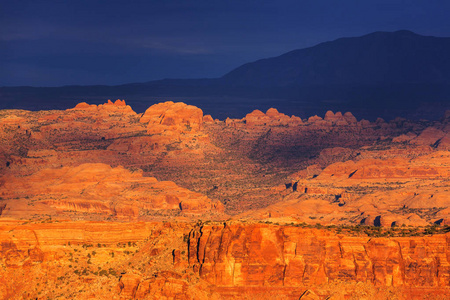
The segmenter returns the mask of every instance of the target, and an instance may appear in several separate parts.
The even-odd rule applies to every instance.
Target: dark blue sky
[[[161,1],[113,1],[80,0],[54,1],[43,1],[0,0],[0,86],[22,85],[43,86],[53,86],[77,84],[116,84],[146,81],[167,78],[195,78],[218,77],[247,62],[279,55],[294,49],[302,48],[342,37],[358,36],[377,31],[392,31],[407,29],[423,35],[450,36],[450,1],[351,0],[301,0],[255,1],[249,0]]]

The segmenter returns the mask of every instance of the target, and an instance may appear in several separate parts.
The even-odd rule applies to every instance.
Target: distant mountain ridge
[[[272,107],[277,107],[280,111],[305,117],[314,114],[323,114],[329,109],[336,111],[351,111],[360,118],[375,118],[379,116],[390,119],[399,116],[416,119],[423,118],[439,118],[443,110],[450,109],[450,37],[423,36],[406,30],[393,32],[376,32],[359,37],[342,38],[302,49],[294,50],[276,57],[264,59],[242,65],[219,78],[201,79],[169,79],[112,86],[70,86],[50,88],[18,87],[0,87],[0,108],[50,109],[72,107],[81,100],[93,103],[102,103],[107,99],[124,99],[139,111],[143,111],[149,106],[162,100],[171,100],[182,101],[204,108],[205,112],[217,117],[241,117],[256,108],[263,110]]]
[[[403,30],[394,32],[375,32],[361,37],[341,38],[334,41],[322,43],[313,47],[291,51],[277,57],[259,60],[255,62],[242,65],[221,78],[228,84],[237,85],[268,86],[282,86],[297,85],[301,86],[316,85],[346,85],[379,84],[430,83],[450,83],[450,38],[440,38],[429,36],[422,36],[409,31]]]

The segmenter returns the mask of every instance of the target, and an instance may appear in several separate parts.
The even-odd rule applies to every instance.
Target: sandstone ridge
[[[220,215],[223,211],[223,205],[219,202],[210,200],[205,196],[180,187],[169,181],[159,181],[152,177],[144,177],[141,170],[127,170],[122,167],[112,168],[106,164],[83,164],[76,167],[65,167],[58,169],[44,169],[32,175],[25,177],[1,177],[0,195],[3,203],[2,216],[6,217],[27,218],[33,218],[33,215],[47,215],[66,218],[70,216],[74,218],[105,217],[122,217],[141,219],[147,216],[164,213],[205,214]]]
[[[356,119],[352,114],[328,111],[322,116],[303,118],[285,115],[273,107],[264,112],[256,110],[239,119],[217,120],[196,107],[183,103],[166,102],[152,105],[143,114],[136,114],[123,100],[97,105],[82,103],[67,111],[0,110],[0,299],[358,299],[449,299],[450,163],[449,145],[450,121],[448,112],[438,121],[412,121],[400,118],[388,121],[379,118],[374,122]]]

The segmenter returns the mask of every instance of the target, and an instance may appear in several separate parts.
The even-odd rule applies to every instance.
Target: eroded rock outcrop
[[[418,238],[369,238],[336,236],[323,231],[285,226],[227,224],[223,226],[202,226],[191,232],[189,245],[189,261],[199,272],[201,278],[218,287],[241,287],[244,291],[246,286],[275,287],[314,286],[316,293],[324,297],[330,296],[323,290],[323,286],[332,282],[367,283],[376,286],[391,286],[409,291],[410,295],[419,294],[428,288],[448,288],[450,276],[450,265],[448,260],[450,248],[448,235]]]
[[[272,188],[282,195],[284,199],[260,209],[241,213],[236,219],[264,220],[283,223],[298,222],[304,222],[310,224],[343,224],[347,223],[386,227],[397,226],[423,226],[442,223],[449,218],[450,194],[448,187],[448,181],[450,166],[450,154],[446,151],[435,151],[430,154],[407,159],[401,154],[415,155],[408,152],[399,152],[394,154],[392,158],[385,159],[377,158],[361,158],[367,155],[363,152],[351,160],[333,163],[322,169],[315,164],[291,175],[289,182]],[[353,152],[344,148],[338,149],[332,148],[323,150],[329,157],[335,151],[338,160],[341,155],[345,154],[344,160]],[[388,156],[384,151],[383,156]]]
[[[87,214],[139,218],[161,211],[171,212],[176,211],[199,214],[208,213],[219,214],[223,213],[223,205],[219,202],[211,200],[202,194],[189,191],[169,181],[159,181],[153,177],[144,177],[141,170],[130,171],[121,167],[113,168],[105,164],[83,164],[76,167],[65,167],[57,169],[45,169],[24,178],[9,176],[0,178],[0,196],[4,205],[2,216],[26,217],[37,216],[46,214],[55,215]]]
[[[247,114],[243,120],[247,126],[278,126],[282,125],[286,126],[290,125],[293,126],[298,125],[303,123],[300,117],[294,116],[290,117],[282,113],[278,112],[278,110],[274,108],[269,108],[265,114],[259,110],[255,110],[251,113]]]
[[[242,119],[213,120],[198,108],[182,103],[168,102],[154,105],[143,114],[137,114],[122,100],[98,105],[80,104],[69,110],[36,112],[17,110],[0,111],[0,298],[155,299],[219,299],[223,298],[274,299],[392,299],[437,298],[449,292],[449,235],[411,236],[445,232],[450,219],[448,179],[450,167],[448,148],[449,116],[438,122],[414,122],[399,118],[388,122],[380,119],[373,123],[365,120],[358,121],[351,113],[327,112],[324,119],[316,116],[303,121],[298,117],[289,117],[272,108],[266,112],[254,111]],[[223,213],[224,208],[233,216],[226,224],[196,221],[229,219]],[[324,225],[330,225],[331,230],[315,230]],[[270,222],[293,225],[274,226]]]
[[[166,130],[185,132],[196,132],[201,130],[203,122],[203,114],[202,110],[194,106],[185,104],[180,102],[176,103],[170,101],[162,103],[156,104],[147,109],[139,121],[142,123],[148,123],[147,127],[148,133],[159,133]]]

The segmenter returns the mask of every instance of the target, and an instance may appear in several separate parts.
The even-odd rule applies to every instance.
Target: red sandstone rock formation
[[[322,170],[317,165],[313,165],[299,172],[292,174],[290,182],[273,188],[283,196],[283,200],[260,209],[241,213],[236,219],[264,220],[283,223],[298,222],[330,224],[343,224],[347,223],[382,226],[423,226],[435,223],[440,224],[449,218],[450,194],[448,188],[448,180],[450,167],[449,154],[443,151],[439,151],[412,159],[401,158],[389,159],[364,159],[334,163]]]
[[[142,123],[148,123],[147,127],[148,133],[159,133],[162,131],[168,131],[195,132],[201,130],[203,122],[203,114],[202,110],[196,107],[182,103],[174,103],[170,101],[168,102],[156,104],[147,109],[139,121]]]
[[[213,123],[214,121],[214,120],[211,115],[207,115],[203,116],[203,122],[209,123]]]
[[[294,126],[302,123],[302,121],[299,117],[295,116],[290,117],[282,113],[278,112],[278,110],[274,108],[269,108],[265,114],[259,110],[255,110],[247,115],[243,120],[247,126],[278,126],[283,125],[285,126],[290,125]]]
[[[324,119],[314,116],[304,122],[298,117],[289,117],[272,108],[266,112],[254,111],[242,119],[213,120],[198,108],[181,103],[166,102],[152,106],[143,114],[136,114],[122,99],[100,105],[81,103],[69,110],[32,112],[19,110],[0,111],[0,299],[18,298],[193,299],[247,298],[252,299],[325,299],[370,298],[383,299],[444,298],[448,293],[448,234],[425,237],[411,237],[417,226],[425,226],[430,234],[437,228],[444,232],[450,218],[448,179],[450,167],[448,151],[450,124],[447,117],[438,122],[415,122],[398,118],[389,122],[379,119],[374,123],[364,120],[358,122],[351,113],[327,112]],[[360,234],[375,225],[383,227],[398,226],[406,237],[376,238]],[[300,222],[329,225],[369,225],[354,227],[355,232],[339,226],[334,230],[321,231],[296,227]],[[232,223],[200,226],[190,232],[194,220],[224,219],[223,209],[232,214]],[[64,222],[68,220],[109,220],[103,223]],[[261,221],[295,225],[273,226],[254,224]],[[144,223],[140,220],[155,220],[164,222]]]
[[[291,287],[312,287],[324,299],[332,295],[327,294],[326,287],[330,282],[362,283],[377,286],[392,286],[409,294],[401,296],[405,300],[434,288],[444,292],[448,289],[450,274],[448,235],[422,238],[397,238],[391,239],[336,236],[319,230],[251,224],[246,225],[236,224],[220,226],[202,226],[190,234],[189,261],[199,273],[201,278],[222,290],[239,286],[243,292],[248,285],[262,288]]]
[[[181,223],[162,223],[64,222],[47,221],[41,222],[0,221],[0,294],[4,298],[61,297],[83,299],[97,298],[106,299],[218,299],[230,297],[256,299],[303,299],[307,296],[322,299],[346,299],[351,296],[370,295],[382,299],[444,299],[449,289],[450,270],[448,260],[450,247],[448,234],[420,237],[373,238],[365,236],[349,236],[318,229],[260,224],[229,223],[199,224],[195,226]],[[175,253],[179,253],[176,265],[173,258]]]
[[[220,202],[212,201],[202,194],[192,192],[168,181],[158,181],[152,177],[143,177],[141,170],[131,171],[121,167],[113,168],[104,164],[84,164],[74,168],[66,167],[58,169],[45,169],[26,177],[16,177],[8,176],[0,178],[0,196],[4,205],[1,215],[6,217],[29,218],[40,216],[46,214],[65,218],[71,215],[76,216],[82,214],[121,217],[144,218],[148,215],[163,211],[176,211],[189,214],[222,214],[223,206]]]
[[[45,112],[5,111],[0,115],[0,121],[4,126],[0,127],[0,172],[16,176],[29,175],[46,168],[76,167],[81,164],[101,162],[113,166],[122,165],[129,168],[142,168],[146,175],[172,181],[184,187],[209,195],[215,200],[225,201],[230,212],[239,213],[249,209],[261,208],[279,201],[286,196],[271,188],[293,178],[282,178],[311,165],[318,165],[318,169],[322,169],[333,163],[348,160],[359,160],[364,157],[382,160],[389,158],[394,163],[397,157],[408,159],[438,150],[445,150],[446,137],[432,143],[433,147],[426,145],[406,144],[399,138],[414,131],[419,134],[428,126],[400,119],[387,123],[379,119],[377,124],[361,121],[356,124],[350,113],[341,114],[329,112],[327,117],[347,122],[345,126],[337,126],[329,120],[323,120],[301,123],[301,119],[294,116],[290,118],[274,109],[249,114],[246,121],[257,122],[258,126],[247,125],[241,120],[229,119],[225,122],[216,121],[203,123],[202,113],[200,109],[181,103],[168,102],[154,105],[142,116],[135,113],[122,100],[101,105],[78,104],[73,110]],[[433,128],[446,133],[445,123],[435,123]],[[425,172],[422,178],[433,175]],[[357,171],[354,180],[360,175]]]

